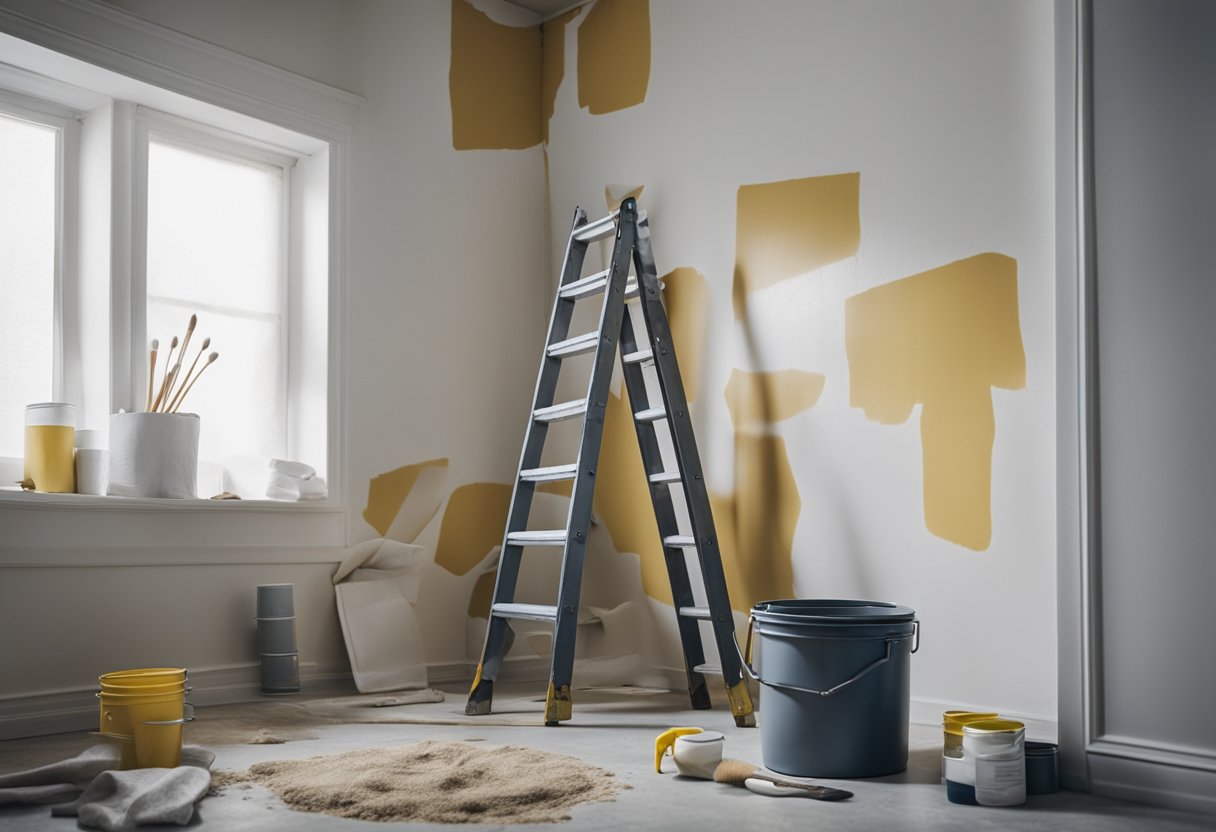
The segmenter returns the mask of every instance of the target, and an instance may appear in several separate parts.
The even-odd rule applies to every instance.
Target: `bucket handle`
[[[146,721],[142,722],[143,725],[158,726],[185,725],[184,724],[195,721],[195,707],[194,703],[188,702],[183,702],[184,713],[183,718],[174,720],[160,721]],[[184,714],[187,707],[189,709],[188,715]]]
[[[751,678],[763,685],[777,689],[790,690],[823,697],[828,697],[853,684],[890,659],[894,642],[898,639],[887,637],[885,655],[871,663],[847,680],[826,690],[816,690],[788,684],[772,682],[762,679],[750,664],[752,640],[755,620],[754,616],[749,616],[749,623],[745,649],[739,652],[743,667]],[[910,652],[915,653],[919,648],[919,620],[914,622],[914,646]],[[740,649],[735,641],[736,649]]]

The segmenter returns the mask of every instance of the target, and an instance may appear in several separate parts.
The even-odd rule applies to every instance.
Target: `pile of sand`
[[[336,755],[257,763],[244,774],[222,773],[218,779],[225,785],[250,781],[266,786],[294,809],[372,821],[404,821],[438,823],[550,823],[569,819],[568,811],[578,804],[611,800],[622,787],[612,773],[570,757],[517,746],[488,746],[462,742],[426,741],[397,747],[361,749]]]

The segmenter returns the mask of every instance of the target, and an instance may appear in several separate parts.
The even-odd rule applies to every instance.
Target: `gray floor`
[[[692,724],[727,735],[726,755],[760,763],[760,731],[736,728],[726,710],[690,711],[680,696],[575,692],[575,720],[557,729],[535,725],[542,711],[534,690],[497,693],[495,715],[479,718],[463,717],[463,691],[453,691],[443,703],[379,710],[375,718],[419,720],[415,723],[322,725],[309,731],[316,737],[275,745],[212,745],[218,769],[243,769],[256,761],[330,754],[372,746],[388,746],[426,739],[469,740],[522,745],[572,755],[611,770],[629,787],[614,802],[577,807],[565,827],[578,830],[659,829],[721,830],[774,830],[798,827],[838,830],[1157,830],[1212,830],[1216,825],[1211,819],[1073,792],[1034,797],[1023,807],[1001,809],[950,805],[940,784],[940,730],[924,726],[912,726],[909,770],[898,776],[858,781],[820,781],[853,790],[855,798],[839,803],[761,797],[739,788],[653,772],[653,740],[666,727]],[[390,829],[452,829],[448,826],[373,823],[295,812],[261,787],[235,787],[201,801],[191,829],[314,832],[365,832]],[[69,756],[96,741],[85,733],[0,743],[0,773]],[[0,807],[0,829],[27,832],[75,829],[74,819],[50,818],[48,807]]]

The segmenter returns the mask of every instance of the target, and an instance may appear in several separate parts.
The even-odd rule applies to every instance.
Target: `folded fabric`
[[[268,483],[268,487],[274,487],[283,489],[303,495],[322,494],[327,493],[327,483],[323,477],[301,478],[279,473],[271,473]]]
[[[271,459],[269,465],[271,471],[275,474],[282,474],[301,479],[309,479],[315,477],[316,473],[314,468],[303,463],[277,459]]]
[[[139,824],[166,823],[187,824],[193,816],[194,805],[209,790],[214,753],[198,746],[184,746],[180,766],[173,769],[148,769],[117,771],[122,753],[117,745],[103,744],[91,747],[75,757],[29,770],[0,776],[0,804],[60,804],[52,807],[53,816],[78,816],[80,825],[108,830],[123,830]]]
[[[266,496],[271,499],[289,501],[299,501],[322,500],[326,499],[328,495],[327,484],[323,477],[315,477],[307,480],[295,480],[293,487],[286,487],[272,483],[266,488]]]
[[[52,815],[58,817],[76,816],[80,826],[102,829],[108,832],[121,832],[137,825],[160,824],[186,825],[193,819],[196,804],[210,790],[211,774],[207,769],[194,766],[180,766],[172,769],[154,768],[125,771],[106,771],[97,776],[74,802],[52,807]]]

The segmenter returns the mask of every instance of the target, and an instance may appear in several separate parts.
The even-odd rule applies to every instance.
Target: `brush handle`
[[[184,376],[176,394],[171,401],[166,407],[167,412],[175,412],[176,408],[179,404],[184,395],[186,384],[189,380],[197,365],[202,353],[207,346],[210,339],[206,339],[196,355],[194,360]]]
[[[152,350],[150,358],[150,368],[147,385],[147,394],[145,407],[145,411],[150,411],[152,404],[152,392],[154,381],[155,372],[157,360],[157,350]]]
[[[177,397],[175,406],[167,412],[176,413],[183,403],[185,398],[204,371],[214,362],[210,361],[203,365],[185,387],[183,392]]]
[[[166,388],[172,366],[172,357],[176,346],[171,344],[166,360],[165,367],[165,373],[157,395],[152,407],[153,412],[159,410],[160,405],[165,395]]]
[[[852,792],[819,785],[799,783],[771,778],[757,772],[745,780],[744,785],[753,792],[769,796],[782,797],[803,797],[820,800],[830,801],[846,799],[853,796]]]

